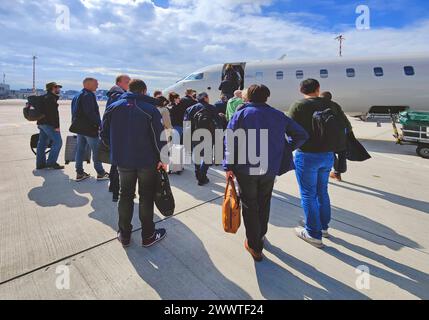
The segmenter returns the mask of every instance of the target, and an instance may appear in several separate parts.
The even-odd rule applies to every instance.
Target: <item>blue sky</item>
[[[337,55],[337,43],[333,40],[340,32],[346,36],[344,56],[360,56],[425,52],[429,53],[429,2],[422,0],[377,0],[363,1],[315,0],[311,1],[281,0],[71,0],[22,0],[12,1],[0,0],[0,25],[2,40],[0,44],[0,73],[6,73],[8,83],[14,88],[31,87],[31,55],[38,54],[37,87],[43,87],[44,83],[51,81],[63,82],[65,89],[78,89],[83,78],[88,75],[98,78],[102,88],[110,88],[116,74],[124,72],[144,79],[152,90],[166,87],[195,70],[206,65],[231,61],[242,61],[278,58],[284,54],[291,58],[305,58],[332,57]],[[371,30],[357,30],[355,24],[358,15],[355,11],[358,5],[367,5],[370,10]],[[57,18],[56,5],[66,5],[70,12],[70,30],[57,29]]]

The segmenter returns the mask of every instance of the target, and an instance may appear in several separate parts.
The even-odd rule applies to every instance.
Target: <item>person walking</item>
[[[43,102],[39,109],[45,117],[38,121],[37,124],[39,131],[39,139],[37,147],[36,168],[38,170],[45,169],[50,169],[59,170],[64,169],[64,166],[58,164],[58,159],[62,146],[62,139],[60,129],[60,121],[58,108],[59,106],[58,102],[62,86],[54,82],[46,84],[46,94],[43,98]],[[46,149],[50,141],[53,142],[49,154],[48,159],[46,159]]]
[[[251,85],[248,90],[249,103],[241,110],[235,113],[228,125],[225,142],[225,157],[223,166],[226,173],[227,179],[236,177],[238,181],[242,203],[242,211],[246,233],[245,248],[256,261],[261,261],[265,236],[267,233],[272,193],[276,177],[294,169],[292,152],[303,145],[309,136],[299,124],[289,118],[282,112],[268,105],[267,100],[270,95],[270,89],[263,85]],[[256,165],[250,161],[249,146],[256,146],[256,153],[268,158]],[[256,131],[256,137],[262,137],[262,131],[266,131],[268,141],[249,141],[249,130]],[[236,130],[246,130],[246,141],[239,141],[235,136]],[[262,154],[264,145],[268,147],[268,153]],[[236,159],[246,159],[245,163],[237,163]]]
[[[132,223],[136,183],[139,187],[139,215],[142,228],[142,247],[149,247],[165,238],[166,230],[161,228],[156,230],[154,222],[154,203],[158,170],[167,169],[167,165],[161,162],[161,151],[166,143],[161,137],[164,132],[161,115],[155,106],[145,102],[145,97],[148,88],[143,80],[135,79],[129,83],[129,92],[123,94],[118,101],[107,107],[103,120],[102,130],[100,135],[104,144],[110,145],[112,164],[118,166],[120,178],[120,195],[118,208],[119,218],[119,229],[117,238],[125,248],[131,244],[131,236],[133,228]]]
[[[331,218],[331,207],[328,188],[329,175],[334,163],[334,151],[325,145],[324,141],[319,141],[319,135],[313,128],[314,116],[316,112],[322,112],[329,108],[325,100],[320,97],[320,83],[314,79],[307,79],[302,82],[300,86],[300,91],[304,95],[304,99],[296,102],[292,105],[289,111],[289,116],[298,123],[306,130],[310,137],[308,141],[296,152],[295,157],[296,175],[300,190],[301,196],[301,201],[305,217],[301,227],[297,227],[295,230],[298,237],[318,248],[323,248],[323,244],[322,237],[329,237],[328,229]]]
[[[97,181],[109,180],[109,175],[104,169],[102,163],[98,160],[99,138],[99,132],[101,124],[101,119],[98,105],[95,94],[98,87],[98,81],[93,78],[86,78],[83,82],[84,87],[81,91],[72,101],[72,122],[75,124],[80,123],[77,135],[76,169],[76,181],[79,182],[89,178],[91,176],[83,170],[83,159],[87,146],[91,148],[95,171],[97,172]]]

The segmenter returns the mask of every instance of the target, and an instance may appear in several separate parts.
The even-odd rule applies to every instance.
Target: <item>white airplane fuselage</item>
[[[309,78],[317,79],[321,84],[321,91],[330,91],[333,95],[333,99],[340,104],[345,112],[352,115],[367,114],[372,108],[393,109],[403,107],[408,107],[414,110],[429,111],[429,55],[417,55],[398,57],[356,58],[352,59],[340,58],[329,60],[299,61],[287,60],[251,62],[232,64],[241,67],[244,72],[244,88],[254,84],[263,84],[269,87],[272,92],[268,102],[271,106],[281,110],[286,111],[294,101],[302,99],[299,89],[299,85],[302,80]],[[220,64],[206,67],[196,71],[183,80],[164,90],[164,94],[175,92],[182,95],[186,89],[190,88],[200,92],[208,92],[212,104],[220,98],[219,86],[225,65]]]

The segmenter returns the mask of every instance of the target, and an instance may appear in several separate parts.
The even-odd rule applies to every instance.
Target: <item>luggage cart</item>
[[[397,127],[398,115],[391,114],[392,123],[393,127],[394,135],[397,144],[404,145],[417,145],[416,154],[423,158],[429,159],[429,122],[425,122],[419,121],[420,122],[407,121],[402,118],[407,116],[406,113],[401,113],[399,117],[402,124],[401,133],[399,131]]]

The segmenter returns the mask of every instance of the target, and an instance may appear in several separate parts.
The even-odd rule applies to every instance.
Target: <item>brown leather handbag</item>
[[[238,230],[241,224],[241,205],[239,196],[237,194],[233,178],[229,177],[227,181],[227,185],[225,191],[224,200],[222,208],[222,219],[223,225],[225,232],[235,234]]]

